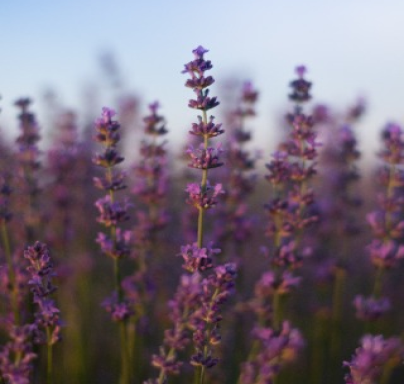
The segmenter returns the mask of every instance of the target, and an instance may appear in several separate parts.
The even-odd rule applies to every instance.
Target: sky
[[[206,56],[214,65],[211,74],[216,80],[211,93],[219,92],[220,86],[230,79],[251,80],[260,92],[255,137],[262,143],[270,143],[279,120],[279,115],[287,106],[288,83],[293,78],[295,66],[303,64],[308,68],[307,78],[313,82],[313,102],[330,104],[342,110],[353,103],[358,97],[365,97],[369,108],[366,116],[360,125],[360,135],[367,150],[375,151],[380,129],[389,121],[404,123],[404,103],[402,99],[404,82],[404,1],[398,0],[247,0],[206,0],[202,1],[168,0],[59,0],[0,0],[0,109],[0,125],[8,127],[11,137],[16,127],[14,101],[21,96],[28,96],[35,100],[33,107],[40,122],[46,113],[41,102],[42,96],[47,89],[55,90],[61,103],[78,110],[83,107],[83,89],[94,84],[105,86],[98,59],[102,53],[109,52],[114,56],[122,74],[124,87],[141,97],[144,114],[148,103],[159,100],[169,128],[175,140],[185,135],[191,122],[195,119],[195,112],[187,108],[188,99],[192,97],[192,91],[184,87],[185,77],[181,72],[184,64],[193,59],[192,50],[199,44],[210,50]],[[112,102],[100,92],[99,101],[102,105]]]

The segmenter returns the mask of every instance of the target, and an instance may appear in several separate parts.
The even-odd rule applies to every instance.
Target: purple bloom
[[[119,259],[128,256],[130,252],[130,247],[131,237],[132,233],[129,231],[125,231],[118,227],[115,232],[115,240],[111,239],[106,233],[99,232],[97,237],[96,242],[100,244],[101,250],[107,255],[113,258]]]
[[[118,322],[125,321],[134,314],[134,312],[129,303],[125,301],[119,301],[115,291],[111,296],[105,299],[102,304],[106,311],[110,314],[113,321]]]
[[[252,384],[259,383],[272,384],[280,369],[289,363],[294,361],[304,346],[304,341],[299,331],[291,327],[289,322],[282,322],[281,331],[275,331],[271,328],[257,327],[253,330],[253,337],[259,341],[261,346],[258,354],[248,361],[242,364],[241,374],[240,378],[244,384]]]
[[[33,351],[31,339],[36,327],[33,325],[25,325],[18,327],[14,327],[10,330],[9,335],[11,340],[0,348],[0,372],[1,378],[10,384],[31,384],[31,374],[33,367],[32,361],[38,356]],[[15,356],[19,356],[18,360]]]
[[[184,260],[183,268],[192,273],[199,271],[203,271],[209,269],[213,267],[213,261],[212,257],[216,254],[220,254],[220,249],[214,249],[210,247],[204,248],[199,248],[195,242],[194,244],[190,245],[186,245],[181,247],[181,255]]]
[[[304,79],[304,76],[306,72],[306,68],[303,66],[299,66],[296,68],[296,72],[299,78],[291,82],[290,85],[292,89],[292,93],[288,97],[293,101],[300,103],[305,102],[311,99],[310,90],[312,84]]]
[[[102,198],[98,199],[95,204],[99,211],[99,216],[97,219],[97,221],[103,224],[107,227],[116,226],[120,223],[129,220],[129,216],[127,210],[130,205],[128,202],[121,203],[117,202],[113,202],[110,195],[107,195]]]
[[[369,335],[365,335],[361,341],[361,346],[355,350],[355,354],[349,362],[344,362],[344,366],[349,367],[350,372],[345,378],[345,382],[351,384],[376,384],[380,378],[385,367],[389,364],[389,368],[400,363],[403,358],[403,346],[400,340],[394,337],[385,339],[380,335],[375,336]]]
[[[210,169],[219,167],[223,165],[223,162],[220,161],[220,156],[223,151],[220,144],[215,148],[209,147],[205,149],[202,144],[199,148],[195,149],[191,146],[186,152],[191,158],[191,162],[187,165],[190,167],[200,169]]]
[[[156,101],[153,103],[149,104],[150,115],[146,116],[143,120],[145,124],[145,128],[144,129],[146,134],[150,135],[155,136],[165,135],[168,131],[165,126],[165,121],[164,116],[158,115],[158,111],[160,104]]]
[[[274,271],[268,271],[263,274],[260,279],[257,283],[255,287],[255,293],[257,297],[264,297],[262,298],[273,296],[275,293],[283,295],[289,293],[299,286],[300,280],[301,282],[301,277],[295,277],[292,273],[288,271],[284,271],[281,275],[277,275]]]
[[[201,185],[196,183],[191,183],[187,185],[186,191],[189,195],[187,202],[193,206],[198,209],[208,209],[213,207],[217,204],[218,200],[218,196],[224,192],[221,184],[216,184],[215,186],[211,186],[208,181],[205,189],[203,192]]]
[[[368,247],[368,248],[372,262],[377,268],[389,269],[397,266],[399,260],[404,258],[404,246],[399,244],[393,240],[382,241],[375,238]]]
[[[222,124],[215,124],[214,121],[214,117],[210,115],[209,122],[205,123],[203,121],[202,117],[198,115],[198,123],[193,123],[192,126],[192,131],[189,131],[189,133],[210,138],[215,137],[219,135],[224,133],[224,130],[220,127],[222,127]]]
[[[387,312],[391,310],[391,306],[389,298],[380,298],[370,297],[366,298],[361,295],[357,295],[354,300],[354,305],[356,309],[356,317],[361,320],[368,321],[373,321],[379,318],[384,316]]]
[[[107,147],[113,147],[116,145],[120,138],[119,132],[120,126],[118,122],[111,119],[116,115],[115,111],[106,107],[103,107],[101,117],[96,120],[94,124],[97,134],[94,139]]]
[[[45,244],[37,242],[32,246],[27,247],[24,252],[24,256],[31,264],[27,269],[32,276],[28,283],[34,295],[34,302],[38,307],[35,316],[35,322],[36,326],[35,333],[35,341],[42,344],[53,345],[61,339],[61,323],[59,315],[60,311],[56,306],[54,301],[50,296],[56,289],[52,282],[52,278],[56,275],[53,270],[53,265],[49,250]]]

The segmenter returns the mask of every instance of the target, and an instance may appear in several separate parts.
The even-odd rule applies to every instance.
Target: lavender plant
[[[316,147],[319,145],[313,128],[314,124],[312,117],[304,114],[301,104],[308,101],[311,97],[309,93],[311,83],[304,79],[305,67],[297,67],[298,79],[291,82],[292,92],[289,97],[296,103],[294,113],[288,114],[287,119],[292,129],[287,140],[279,146],[279,150],[273,155],[273,159],[267,166],[269,173],[265,178],[270,182],[272,195],[270,201],[266,206],[269,218],[266,234],[272,241],[271,248],[263,247],[263,251],[269,259],[270,271],[265,273],[255,286],[256,296],[250,305],[257,317],[257,323],[254,328],[255,341],[252,345],[247,361],[243,363],[239,383],[272,383],[277,381],[281,367],[291,359],[285,358],[285,348],[293,347],[293,357],[304,345],[302,336],[298,330],[291,327],[290,322],[286,321],[283,307],[284,299],[301,281],[291,272],[301,266],[304,258],[311,253],[310,245],[304,243],[304,234],[308,227],[319,218],[310,209],[314,201],[314,195],[309,183],[316,171],[314,161],[317,155]],[[276,353],[272,355],[271,346],[285,332],[285,342],[279,342],[280,346]],[[287,340],[296,341],[289,346]],[[263,366],[262,360],[267,361]]]
[[[117,202],[115,196],[116,192],[125,188],[124,181],[124,173],[114,167],[125,159],[116,151],[116,146],[120,138],[119,133],[120,124],[111,118],[116,114],[112,109],[103,108],[101,117],[95,123],[95,128],[97,132],[96,140],[104,146],[104,152],[95,156],[93,162],[97,165],[105,169],[105,174],[101,177],[94,177],[94,183],[97,188],[107,191],[106,195],[95,202],[99,212],[97,220],[108,229],[109,233],[99,232],[97,239],[103,253],[112,258],[114,265],[114,278],[115,288],[113,294],[104,301],[104,307],[110,313],[112,320],[118,322],[120,327],[121,357],[121,369],[120,384],[127,384],[131,381],[130,357],[127,329],[128,320],[133,313],[122,286],[121,260],[129,255],[130,232],[122,229],[120,225],[129,218],[128,213],[128,202]]]
[[[52,279],[55,275],[51,256],[46,244],[37,242],[32,246],[27,247],[24,253],[24,257],[29,261],[30,265],[27,269],[30,275],[29,285],[33,294],[33,301],[37,307],[35,313],[34,330],[34,342],[38,344],[42,344],[46,345],[47,351],[47,366],[46,383],[51,384],[53,381],[53,347],[61,338],[61,328],[60,311],[57,307],[55,301],[51,298],[51,294],[57,289],[53,284]]]
[[[215,355],[215,347],[220,341],[219,326],[222,318],[220,313],[222,305],[226,302],[234,287],[234,281],[236,274],[235,264],[229,263],[215,267],[212,273],[205,272],[212,269],[214,265],[213,256],[221,251],[204,244],[204,223],[205,211],[216,205],[218,196],[222,191],[221,184],[211,185],[208,180],[208,170],[223,165],[220,159],[221,147],[209,147],[209,139],[220,135],[223,131],[220,124],[215,124],[213,115],[208,120],[207,111],[215,107],[219,104],[216,97],[210,97],[208,88],[214,81],[213,77],[205,76],[205,72],[212,68],[211,62],[203,58],[207,50],[200,46],[193,51],[195,56],[194,60],[186,64],[183,72],[191,76],[186,82],[186,86],[192,88],[196,94],[196,98],[189,101],[189,107],[200,110],[203,115],[198,117],[198,123],[193,124],[190,134],[203,138],[203,142],[198,148],[190,147],[187,151],[191,159],[188,166],[202,170],[202,177],[200,183],[190,183],[187,187],[188,197],[187,202],[198,211],[197,241],[192,244],[187,244],[181,248],[181,255],[184,261],[183,268],[190,272],[191,276],[182,276],[174,300],[170,302],[171,318],[175,325],[172,329],[165,331],[164,346],[160,348],[160,355],[153,355],[153,365],[161,370],[157,381],[148,381],[162,384],[166,382],[169,374],[178,373],[181,365],[177,355],[192,339],[194,352],[190,359],[190,364],[196,367],[195,376],[195,382],[201,384],[205,382],[206,370],[216,365],[219,360]]]
[[[402,199],[403,183],[403,172],[400,166],[404,161],[404,144],[401,127],[395,124],[389,124],[384,130],[382,136],[384,147],[380,153],[380,157],[384,163],[379,172],[378,179],[383,189],[378,195],[378,208],[366,216],[374,237],[368,247],[371,262],[375,268],[374,286],[371,294],[368,298],[361,295],[356,296],[354,303],[357,310],[357,316],[363,320],[370,322],[374,321],[383,316],[390,308],[389,298],[383,296],[383,278],[387,271],[397,267],[400,259],[404,258],[404,247],[401,243],[404,225],[404,208]]]

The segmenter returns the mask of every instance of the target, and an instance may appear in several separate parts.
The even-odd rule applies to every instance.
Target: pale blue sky
[[[178,138],[192,120],[195,113],[186,107],[191,94],[184,86],[185,76],[180,73],[184,63],[192,59],[192,49],[200,44],[209,49],[208,57],[215,64],[211,74],[220,82],[234,75],[242,79],[252,79],[261,93],[257,137],[266,138],[275,127],[277,115],[286,104],[287,85],[297,64],[304,64],[309,68],[308,78],[314,82],[313,95],[316,102],[332,102],[338,107],[343,107],[362,95],[369,100],[369,113],[361,129],[369,144],[375,143],[378,129],[389,120],[404,122],[403,88],[404,84],[404,1],[398,0],[277,0],[207,0],[201,1],[169,0],[117,0],[111,1],[97,0],[0,0],[0,92],[2,96],[0,122],[13,125],[15,112],[12,102],[18,97],[27,95],[35,99],[48,87],[55,87],[66,106],[79,107],[82,84],[99,81],[98,55],[104,51],[112,51],[125,77],[125,86],[136,91],[146,103],[156,99],[160,100],[170,128]],[[41,118],[40,103],[35,105]]]

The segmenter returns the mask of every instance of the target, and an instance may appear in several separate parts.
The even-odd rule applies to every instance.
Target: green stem
[[[276,290],[273,296],[272,306],[273,304],[273,328],[277,331],[280,327],[281,320],[282,316],[281,309],[282,311],[281,304],[281,296]]]
[[[131,378],[129,363],[129,350],[127,334],[127,322],[125,321],[121,321],[119,325],[120,327],[121,349],[121,375],[120,384],[129,384],[130,382],[130,376]]]
[[[114,260],[114,275],[115,287],[117,291],[118,297],[118,301],[119,303],[122,301],[123,297],[123,293],[121,285],[121,278],[120,263],[120,259],[116,258]]]
[[[199,248],[202,248],[203,242],[203,226],[204,212],[204,208],[200,207],[199,209],[198,220],[198,225],[197,240],[197,244]]]
[[[340,335],[339,335],[341,319],[342,309],[342,304],[343,300],[345,276],[346,276],[345,271],[339,268],[338,267],[336,274],[334,285],[333,297],[332,316],[332,326],[331,345],[330,349],[331,359],[338,359],[339,355],[340,341]]]
[[[197,244],[199,248],[202,248],[203,242],[203,233],[204,211],[205,211],[204,207],[199,207],[198,210],[198,219],[197,240]],[[208,169],[203,169],[202,172],[201,188],[201,192],[202,194],[206,192],[207,185],[207,181]],[[208,137],[206,134],[204,137],[204,150],[206,151],[208,147],[209,142],[208,141]],[[207,113],[203,109],[202,114],[203,123],[207,125]]]
[[[8,268],[11,287],[11,292],[12,290],[11,297],[12,309],[14,316],[14,321],[17,326],[20,322],[20,318],[18,304],[18,287],[16,282],[16,278],[13,264],[12,259],[11,250],[8,232],[7,226],[5,220],[2,223],[2,228],[1,233],[4,251],[6,257]]]
[[[382,290],[382,284],[384,269],[380,267],[376,270],[375,282],[374,283],[373,291],[372,295],[376,298],[380,297]]]
[[[47,338],[47,379],[46,383],[49,384],[53,383],[52,382],[53,370],[53,347],[51,343],[51,338],[52,338],[50,326],[46,328]]]
[[[130,363],[130,347],[127,332],[127,321],[121,321],[119,325],[120,329],[120,337],[121,359],[121,369],[120,384],[130,384],[131,374],[129,363]],[[122,278],[121,276],[120,259],[115,257],[114,262],[114,277],[115,287],[117,294],[119,304],[123,301],[124,296],[123,291],[121,284]],[[116,249],[116,232],[117,228],[114,224],[110,229],[111,238]],[[111,167],[108,167],[106,176],[109,181],[112,181],[113,175]],[[114,191],[110,189],[109,194],[112,204],[114,201]]]
[[[203,384],[204,383],[205,371],[205,366],[201,366],[200,372],[199,383],[199,384]]]

